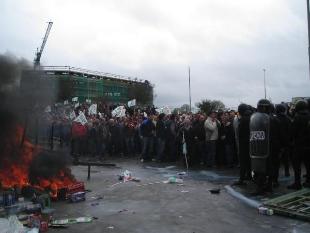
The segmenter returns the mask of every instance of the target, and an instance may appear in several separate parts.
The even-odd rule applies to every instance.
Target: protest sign
[[[83,112],[80,112],[78,117],[77,117],[73,120],[76,122],[82,123],[80,124],[85,125],[87,122],[87,120]]]
[[[97,113],[97,104],[93,104],[89,107],[88,112],[88,114],[91,115],[96,115]]]
[[[126,113],[126,110],[124,106],[120,106],[116,108],[112,111],[112,116],[115,117],[125,117]]]
[[[133,100],[128,101],[128,107],[132,107],[136,105],[136,99],[131,99]]]

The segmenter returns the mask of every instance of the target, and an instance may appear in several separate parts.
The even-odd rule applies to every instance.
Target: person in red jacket
[[[87,127],[78,122],[73,122],[72,127],[72,134],[71,132],[72,137],[71,150],[71,155],[76,159],[78,159],[78,156],[86,154],[85,153],[85,148],[87,133]]]

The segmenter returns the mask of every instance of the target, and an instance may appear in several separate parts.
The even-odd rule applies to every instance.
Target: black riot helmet
[[[243,116],[248,109],[248,105],[243,103],[238,106],[238,111],[241,116]]]
[[[285,114],[286,112],[286,106],[285,108],[284,104],[277,104],[275,108],[276,112],[276,114]]]
[[[296,112],[300,112],[304,111],[308,109],[308,105],[306,101],[302,100],[301,100],[297,102],[295,106],[295,110]]]
[[[263,113],[270,114],[272,109],[271,102],[269,100],[265,99],[262,99],[258,101],[257,106],[257,111],[261,113]]]

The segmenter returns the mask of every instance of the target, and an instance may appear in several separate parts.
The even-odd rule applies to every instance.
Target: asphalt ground
[[[184,178],[183,184],[166,184],[162,182],[184,170],[183,166],[175,166],[173,164],[142,163],[137,159],[121,159],[104,161],[114,163],[118,166],[114,168],[106,167],[91,167],[91,179],[87,182],[87,166],[72,166],[72,171],[78,180],[84,181],[88,190],[86,202],[77,203],[53,202],[52,207],[56,209],[54,215],[55,219],[71,218],[85,216],[97,218],[90,223],[71,224],[67,229],[49,229],[49,232],[80,232],[143,233],[199,233],[203,232],[220,233],[230,233],[234,232],[243,233],[254,233],[258,232],[271,233],[303,233],[310,232],[310,224],[299,220],[278,216],[267,216],[258,214],[257,209],[250,207],[231,195],[225,190],[224,186],[232,184],[238,177],[238,169],[205,170],[201,169],[190,170]],[[286,192],[285,185],[290,182],[290,178],[280,177],[281,185],[272,196],[262,197],[255,197],[258,202]],[[126,170],[131,171],[133,176],[141,179],[141,182],[120,182],[117,176]],[[243,188],[236,187],[235,190],[247,196],[253,187],[250,183],[247,187]],[[220,194],[211,194],[209,189],[220,189]]]

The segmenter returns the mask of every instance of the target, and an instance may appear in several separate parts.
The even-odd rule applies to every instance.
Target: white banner
[[[128,101],[128,107],[131,107],[136,105],[136,99],[135,99]]]
[[[91,115],[96,115],[97,113],[97,104],[93,104],[89,107],[88,112],[88,114]]]
[[[170,115],[172,112],[170,108],[166,106],[167,107],[158,108],[154,110],[160,114],[163,113],[166,115]]]
[[[73,120],[76,122],[78,122],[82,124],[83,125],[85,125],[87,122],[87,120],[83,112],[80,112],[78,117]]]
[[[126,110],[124,106],[120,106],[116,108],[112,111],[112,116],[115,117],[125,117],[126,115]]]
[[[78,97],[74,97],[73,99],[72,97],[72,102],[77,102],[78,101]]]

